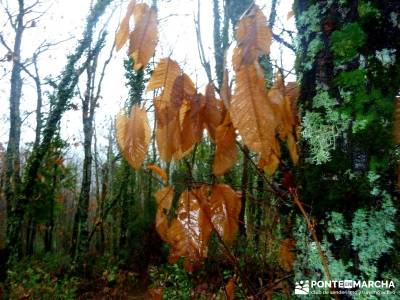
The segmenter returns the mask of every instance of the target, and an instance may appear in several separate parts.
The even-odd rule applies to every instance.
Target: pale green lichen
[[[312,40],[311,41],[308,45],[308,47],[306,52],[306,56],[304,61],[303,64],[302,62],[303,70],[307,71],[312,69],[312,66],[316,56],[323,48],[323,44],[318,34],[317,37]]]
[[[382,254],[387,253],[392,248],[393,240],[389,235],[395,231],[395,222],[396,210],[392,202],[390,195],[385,192],[382,192],[383,201],[380,209],[374,208],[370,210],[360,209],[356,211],[352,223],[352,246],[354,250],[358,251],[358,255],[360,262],[360,269],[366,278],[376,278],[377,272],[377,263]]]
[[[303,118],[302,123],[302,137],[307,140],[310,146],[310,153],[311,157],[307,160],[317,164],[321,164],[329,161],[331,157],[330,153],[335,147],[336,136],[337,136],[334,126],[325,124],[324,119],[321,114],[314,112],[306,112]]]
[[[351,257],[347,262],[341,259],[336,259],[331,251],[333,244],[329,242],[327,236],[324,236],[321,242],[321,246],[325,253],[328,260],[331,275],[333,280],[354,279],[375,280],[378,276],[378,263],[383,254],[387,253],[393,248],[393,234],[395,230],[396,211],[391,198],[386,192],[381,192],[382,202],[378,207],[367,209],[358,209],[354,214],[351,223],[346,222],[343,214],[338,212],[330,212],[327,217],[328,225],[327,229],[328,233],[333,235],[336,241],[342,240],[347,241],[351,241],[351,247],[357,254],[356,265]],[[294,235],[296,242],[296,247],[298,251],[295,267],[295,279],[305,279],[304,274],[308,274],[309,278],[315,280],[322,280],[327,278],[321,275],[325,273],[315,242],[311,240],[305,222],[300,217],[296,217]],[[355,265],[362,274],[357,274],[351,273]],[[391,274],[382,274],[383,279]],[[371,176],[374,182],[377,176]]]
[[[377,50],[376,49],[375,56],[381,63],[386,68],[395,64],[396,62],[396,49],[385,49],[387,48],[380,50],[381,51]]]
[[[336,138],[348,128],[351,119],[345,114],[340,112],[336,109],[338,102],[335,98],[330,97],[328,92],[318,87],[318,91],[316,95],[313,99],[313,108],[324,111],[324,113],[307,111],[304,115],[303,119],[302,136],[308,143],[310,147],[310,156],[307,161],[317,164],[327,163],[331,158],[331,152],[336,148]]]
[[[399,14],[395,12],[391,12],[390,15],[390,20],[393,26],[394,27],[398,27],[400,28]]]
[[[341,239],[350,235],[350,233],[346,225],[343,214],[337,212],[333,212],[329,214],[328,215],[328,227],[327,231],[334,236],[335,240],[337,241]]]

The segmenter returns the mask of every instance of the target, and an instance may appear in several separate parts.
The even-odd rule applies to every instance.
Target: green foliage
[[[360,2],[358,5],[358,13],[360,17],[360,18],[364,18],[379,17],[380,15],[380,13],[378,9],[369,1],[360,1]]]
[[[183,267],[182,259],[178,263],[174,264],[166,264],[159,267],[151,267],[149,270],[149,275],[154,287],[163,287],[163,299],[174,299],[181,300],[190,299],[190,292],[193,287],[193,282],[192,284],[190,273],[186,271]]]
[[[333,53],[335,57],[335,63],[340,64],[345,63],[354,58],[358,54],[358,50],[363,46],[366,40],[366,34],[358,23],[351,23],[345,25],[339,30],[334,31],[331,36],[331,48]]]
[[[39,258],[27,257],[11,266],[8,272],[7,284],[9,288],[10,294],[8,295],[10,299],[21,299],[25,297],[32,299],[41,299],[45,300],[62,299],[75,299],[80,281],[80,279],[76,277],[68,275],[68,269],[71,262],[69,256],[53,254],[49,254]]]

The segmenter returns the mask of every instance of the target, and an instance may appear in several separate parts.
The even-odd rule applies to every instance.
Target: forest
[[[400,299],[400,232],[399,228],[400,188],[400,0],[0,0],[0,299],[177,299],[255,300],[268,299]]]

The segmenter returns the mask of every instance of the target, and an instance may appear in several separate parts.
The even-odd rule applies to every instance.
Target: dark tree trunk
[[[40,142],[43,121],[42,120],[42,108],[43,102],[42,89],[42,85],[39,73],[37,62],[37,55],[35,54],[33,58],[33,62],[35,71],[35,75],[30,74],[35,83],[36,89],[37,98],[36,109],[36,119],[35,138],[33,148],[37,148]],[[27,239],[26,240],[26,255],[33,255],[33,246],[36,234],[36,221],[33,215],[29,216],[28,224],[26,232]]]
[[[44,238],[44,251],[47,252],[51,252],[52,248],[53,237],[54,221],[54,205],[57,192],[57,184],[58,180],[57,171],[58,165],[54,164],[53,172],[52,185],[52,189],[51,196],[49,200],[50,203],[49,208],[50,212],[48,220],[46,223],[46,226]]]
[[[247,157],[249,156],[249,150],[245,145],[243,148],[243,154],[244,152],[243,159],[242,175],[241,180],[241,211],[239,217],[239,231],[242,235],[246,235],[246,227],[245,216],[247,200],[248,187],[249,179],[249,162]]]
[[[300,198],[312,207],[317,220],[324,219],[328,211],[342,212],[346,221],[350,223],[356,210],[379,206],[383,199],[396,199],[396,161],[389,159],[395,151],[393,135],[393,122],[394,100],[400,86],[400,60],[398,54],[394,56],[387,53],[386,61],[378,54],[400,49],[400,27],[395,25],[392,17],[400,12],[400,1],[324,1],[296,0],[294,6],[299,38],[299,50],[297,54],[297,70],[301,77],[301,91],[299,101],[302,107],[302,127],[313,131],[308,137],[304,135],[301,143],[302,163],[297,178],[300,189]],[[369,174],[374,174],[379,178],[373,183],[379,192],[375,196],[369,178]],[[322,136],[317,131],[318,125],[328,128]],[[339,249],[350,253],[355,251],[350,246]],[[321,143],[327,135],[330,140]],[[310,116],[319,116],[311,121]],[[359,264],[353,261],[355,267]]]

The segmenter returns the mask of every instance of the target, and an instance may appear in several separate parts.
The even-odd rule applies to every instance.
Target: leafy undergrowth
[[[131,271],[118,269],[118,264],[108,257],[104,256],[96,260],[90,268],[90,271],[86,270],[85,277],[78,276],[70,258],[68,255],[62,255],[51,254],[38,257],[27,257],[20,261],[12,265],[8,272],[8,276],[5,288],[6,292],[1,299],[41,299],[45,300],[62,299],[148,299],[146,277]]]
[[[292,279],[292,273],[284,270],[276,260],[276,253],[272,254],[268,249],[269,255],[263,252],[260,248],[246,244],[244,239],[240,239],[231,249],[232,253],[236,257],[234,262],[229,258],[226,252],[217,245],[217,241],[213,240],[209,250],[208,257],[201,265],[197,265],[191,273],[185,267],[185,262],[182,258],[173,264],[166,263],[159,266],[155,266],[149,267],[149,279],[150,283],[149,290],[159,296],[152,299],[174,299],[178,300],[193,299],[227,299],[229,300],[234,299],[238,300],[245,299],[251,294],[258,299],[291,299],[292,289],[290,285],[290,279]]]
[[[233,262],[219,245],[214,237],[210,244],[208,258],[190,272],[184,267],[184,259],[179,259],[176,263],[172,264],[165,262],[151,265],[145,270],[141,271],[133,264],[122,266],[116,259],[106,255],[102,256],[94,256],[87,261],[87,270],[76,270],[72,261],[68,255],[47,254],[43,256],[27,257],[17,263],[13,264],[9,271],[6,285],[8,292],[3,299],[139,299],[172,299],[176,300],[197,299],[235,299],[239,300],[244,299],[250,294],[256,295],[258,299],[290,299],[290,285],[291,273],[278,266],[276,254],[270,251],[263,252],[260,246],[251,246],[241,238],[230,248],[237,261]]]
[[[70,260],[68,256],[51,254],[44,256],[40,259],[32,257],[27,257],[13,265],[8,271],[8,276],[6,285],[8,292],[3,299],[74,299],[81,281],[78,277],[68,275]]]

